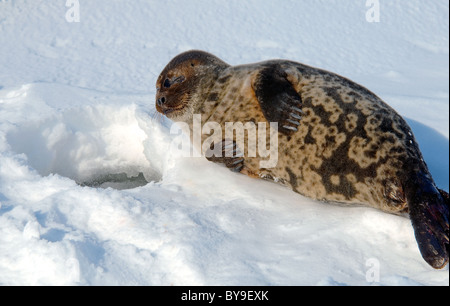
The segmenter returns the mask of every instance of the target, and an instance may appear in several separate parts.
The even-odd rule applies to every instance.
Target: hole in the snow
[[[126,107],[88,106],[69,110],[38,122],[32,122],[24,124],[11,131],[7,136],[7,140],[13,150],[26,155],[29,165],[35,169],[43,176],[55,174],[74,179],[79,185],[104,188],[129,189],[145,185],[149,182],[162,180],[162,174],[158,167],[158,161],[150,162],[144,154],[144,143],[149,136],[139,127],[135,107],[131,106]]]
[[[120,190],[127,189],[131,189],[139,187],[144,186],[149,183],[141,171],[137,176],[133,177],[129,177],[126,173],[112,174],[108,174],[94,178],[89,181],[78,183],[82,186],[94,187],[107,188],[112,188]]]

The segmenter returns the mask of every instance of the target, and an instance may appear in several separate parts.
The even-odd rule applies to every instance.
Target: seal
[[[249,157],[247,148],[240,148],[235,138],[227,139],[223,135],[211,145],[211,149],[218,147],[225,153],[207,157],[211,161],[224,164],[232,170],[251,176],[272,180],[286,185],[299,194],[322,201],[371,206],[388,213],[409,216],[422,257],[432,268],[441,269],[448,263],[449,223],[448,193],[437,188],[423,158],[410,127],[399,114],[368,89],[334,73],[286,60],[273,60],[246,65],[232,66],[213,55],[206,52],[194,50],[178,55],[164,68],[157,80],[156,110],[170,119],[187,123],[192,128],[193,115],[201,115],[202,123],[216,122],[223,126],[228,122],[273,122],[277,123],[278,149],[278,162],[274,168],[260,168],[261,156]]]

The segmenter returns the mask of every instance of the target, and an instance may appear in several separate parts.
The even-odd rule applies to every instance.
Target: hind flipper
[[[439,191],[435,186],[429,174],[420,172],[415,174],[407,184],[406,188],[410,217],[414,230],[416,239],[423,258],[429,264],[436,269],[441,269],[445,267],[449,260],[449,215],[448,194]]]

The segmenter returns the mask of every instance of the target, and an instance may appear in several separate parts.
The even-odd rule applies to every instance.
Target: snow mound
[[[70,178],[79,183],[101,185],[116,182],[116,188],[136,187],[151,181],[159,181],[162,177],[160,163],[157,157],[146,158],[144,151],[144,142],[147,138],[147,134],[140,128],[139,117],[137,106],[132,103],[117,105],[121,99],[126,101],[129,97],[114,97],[102,98],[108,101],[95,101],[100,94],[83,90],[83,95],[75,96],[66,95],[67,91],[75,91],[66,86],[54,86],[38,84],[31,84],[6,94],[9,103],[15,103],[14,108],[27,109],[31,107],[38,107],[42,110],[49,109],[48,113],[33,120],[27,120],[23,123],[11,129],[5,137],[14,152],[25,154],[28,164],[44,177],[54,173]],[[52,110],[51,105],[58,105],[58,110]],[[46,92],[51,92],[50,97]],[[140,174],[144,176],[138,179]],[[60,102],[61,97],[65,98]]]

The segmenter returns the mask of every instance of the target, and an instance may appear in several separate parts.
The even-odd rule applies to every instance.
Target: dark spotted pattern
[[[200,53],[195,72],[187,70],[186,84],[195,84],[179,90],[189,96],[189,102],[182,99],[177,104],[186,105],[189,110],[172,118],[192,124],[192,114],[201,113],[202,123],[219,122],[225,131],[225,122],[278,122],[278,165],[270,169],[260,168],[261,157],[248,157],[247,148],[239,148],[244,154],[242,159],[211,159],[217,162],[222,162],[234,170],[249,175],[273,180],[288,186],[300,194],[320,200],[350,204],[363,204],[396,214],[409,213],[421,253],[425,260],[435,268],[442,268],[448,261],[448,195],[438,190],[431,177],[410,128],[400,115],[369,90],[339,75],[293,62],[277,60],[242,66],[230,66],[211,55],[195,50],[179,56],[163,71],[177,71],[177,66],[184,67]],[[218,135],[217,142],[225,141],[224,135]],[[163,80],[165,72],[157,80]],[[269,145],[269,135],[265,144]],[[210,135],[203,135],[204,140]]]

